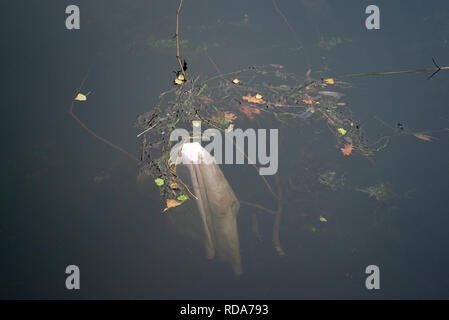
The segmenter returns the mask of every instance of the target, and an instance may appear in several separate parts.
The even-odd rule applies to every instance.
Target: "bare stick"
[[[205,53],[206,55],[209,60],[214,67],[221,78],[225,80],[225,77],[224,79],[223,75],[216,64],[210,56],[209,56],[206,45],[204,43]]]
[[[183,0],[180,0],[179,9],[178,7],[176,18],[176,34],[177,52],[177,57],[176,55],[180,68],[185,80],[187,80],[182,63],[180,57],[179,37],[179,14],[180,14],[183,2]]]
[[[294,29],[292,28],[287,19],[280,9],[279,8],[276,3],[276,0],[272,0],[273,5],[278,14],[280,15],[290,30],[293,35],[295,39],[295,40],[300,47],[301,50],[302,48],[304,52],[304,56],[306,57],[308,65],[309,65],[310,68],[310,60],[308,56],[305,51],[305,49],[298,37]]]
[[[276,216],[274,222],[272,238],[273,243],[276,250],[279,256],[284,256],[285,254],[279,239],[280,225],[281,218],[282,214],[282,195],[278,176],[276,176],[277,190],[280,198],[278,201],[278,208],[276,212]]]
[[[152,126],[150,126],[150,127],[146,129],[142,132],[137,135],[137,139],[138,138],[144,134],[158,125],[159,124],[158,122]]]
[[[244,205],[256,208],[266,212],[273,215],[277,214],[273,211],[258,204],[245,201],[239,200],[240,203]]]

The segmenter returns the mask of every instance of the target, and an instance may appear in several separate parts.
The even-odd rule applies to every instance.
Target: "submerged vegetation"
[[[352,43],[352,39],[348,38],[334,37],[336,36],[331,37],[327,39],[323,36],[321,36],[319,41],[318,44],[319,47],[327,50],[330,51],[338,46],[346,44]]]
[[[319,183],[328,187],[332,190],[334,191],[342,189],[345,185],[345,179],[344,175],[337,175],[337,171],[329,171],[319,175],[318,178]]]
[[[384,183],[379,183],[379,184],[365,188],[356,188],[355,190],[369,195],[369,197],[373,198],[377,201],[381,202],[385,201],[390,198],[393,195]]]

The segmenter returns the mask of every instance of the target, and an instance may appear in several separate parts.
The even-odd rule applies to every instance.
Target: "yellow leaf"
[[[341,128],[340,127],[337,131],[342,135],[345,135],[347,132],[345,129]]]
[[[179,184],[175,182],[174,182],[170,184],[170,188],[175,190],[178,189],[179,189]]]
[[[179,201],[174,199],[167,199],[166,202],[167,207],[162,211],[164,212],[171,208],[176,207],[182,204],[183,203]]]
[[[240,82],[240,80],[236,78],[231,81],[235,84],[239,84]]]
[[[328,79],[324,79],[324,82],[327,84],[334,84],[335,82],[333,78],[326,78]]]
[[[256,94],[255,98],[258,100],[260,100],[264,97],[262,95],[258,94]]]
[[[327,219],[322,216],[320,216],[319,220],[322,222],[327,222]]]
[[[177,77],[174,81],[174,82],[176,85],[180,85],[184,83],[184,81],[178,78]]]
[[[87,99],[87,97],[83,94],[79,93],[75,98],[76,101],[86,101]]]

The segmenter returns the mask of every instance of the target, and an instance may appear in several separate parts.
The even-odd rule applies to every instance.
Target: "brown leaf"
[[[174,199],[167,199],[166,202],[167,207],[162,211],[164,212],[171,208],[176,207],[182,204],[183,203],[179,201]]]
[[[224,120],[225,120],[230,123],[231,123],[237,118],[235,114],[231,112],[225,111],[224,114]]]
[[[239,110],[249,118],[252,119],[254,118],[253,114],[259,114],[261,113],[259,109],[254,107],[248,106],[241,106]]]

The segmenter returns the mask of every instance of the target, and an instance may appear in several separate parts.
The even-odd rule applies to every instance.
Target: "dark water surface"
[[[446,131],[429,134],[439,139],[429,143],[408,135],[394,136],[386,149],[376,154],[373,163],[359,155],[343,158],[324,122],[310,120],[297,127],[283,127],[279,175],[304,191],[289,196],[302,201],[285,203],[280,237],[287,256],[278,257],[271,241],[273,218],[259,214],[260,243],[251,230],[251,208],[241,207],[238,223],[244,275],[235,277],[228,264],[206,260],[202,246],[174,232],[163,218],[156,185],[137,183],[138,166],[134,162],[88,135],[67,113],[70,102],[87,70],[91,70],[84,92],[92,91],[86,103],[76,105],[76,114],[96,132],[138,156],[137,130],[133,126],[136,116],[151,109],[160,93],[173,87],[173,71],[178,69],[173,42],[177,1],[77,1],[81,11],[81,30],[65,30],[65,1],[5,1],[2,7],[2,160],[0,298],[65,298],[233,299],[378,298],[449,299],[449,255],[448,164],[449,136]],[[365,9],[371,1],[276,1],[302,44],[302,49],[271,1],[185,1],[180,22],[182,39],[187,41],[181,54],[188,60],[190,74],[200,74],[204,79],[217,73],[202,49],[207,45],[208,53],[223,73],[261,64],[279,64],[302,77],[310,67],[315,77],[347,73],[403,70],[432,67],[432,56],[442,65],[449,65],[449,6],[447,1],[377,1],[381,14],[381,30],[369,31],[365,28]],[[442,71],[428,82],[424,73],[346,79],[352,86],[345,90],[345,99],[371,139],[395,133],[375,119],[375,115],[393,126],[399,121],[411,131],[421,132],[449,127],[447,71]],[[277,204],[270,199],[260,179],[250,166],[223,166],[223,170],[237,196],[274,208]],[[396,196],[383,203],[351,188],[335,192],[316,183],[316,173],[332,169],[345,176],[348,185],[362,188],[385,182]],[[81,291],[65,290],[65,268],[72,263],[81,269]],[[365,289],[365,267],[374,264],[381,268],[381,290]],[[274,119],[271,128],[280,127]],[[318,221],[321,214],[328,222]]]

